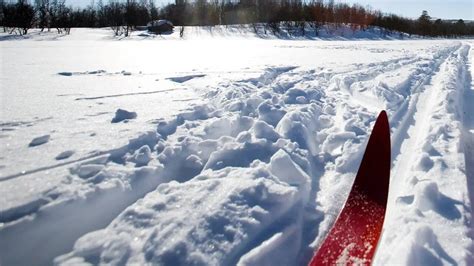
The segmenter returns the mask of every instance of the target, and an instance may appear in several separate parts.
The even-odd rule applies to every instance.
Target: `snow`
[[[307,263],[328,232],[344,203],[358,169],[370,131],[380,110],[386,109],[390,119],[393,157],[389,198],[383,234],[375,256],[374,265],[431,265],[450,264],[469,265],[473,264],[474,132],[473,40],[389,40],[375,31],[304,38],[257,36],[249,29],[234,27],[187,28],[184,40],[178,34],[143,38],[143,32],[134,32],[129,39],[113,38],[110,29],[73,29],[70,36],[34,32],[22,39],[0,35],[2,54],[0,136],[0,265],[92,264],[235,265],[301,265]]]
[[[128,120],[137,118],[137,113],[135,112],[131,112],[120,108],[116,110],[115,115],[111,122],[112,123],[116,123],[124,121],[124,122],[128,122]]]

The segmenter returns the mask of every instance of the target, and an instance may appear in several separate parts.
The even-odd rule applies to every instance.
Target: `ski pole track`
[[[285,252],[287,261],[305,263],[310,259],[313,240],[327,231],[321,224],[335,218],[322,213],[321,208],[335,214],[340,206],[321,206],[321,181],[331,178],[344,178],[354,174],[363,152],[363,144],[367,138],[366,130],[374,120],[375,107],[362,101],[358,105],[339,103],[334,99],[355,97],[354,86],[374,86],[370,82],[375,79],[383,80],[385,76],[397,75],[397,71],[408,70],[408,78],[390,86],[404,99],[402,106],[388,106],[388,113],[393,114],[392,127],[396,132],[407,130],[410,124],[408,120],[416,111],[413,106],[420,101],[418,96],[440,66],[461,45],[456,45],[434,53],[432,61],[424,71],[413,73],[417,67],[411,66],[425,64],[428,58],[405,56],[375,64],[353,66],[351,71],[329,73],[317,70],[303,71],[294,66],[268,67],[260,77],[246,80],[223,82],[205,94],[210,103],[197,106],[171,120],[158,122],[157,132],[150,132],[133,140],[127,145],[102,156],[71,162],[70,174],[59,187],[45,193],[37,208],[18,216],[0,216],[4,225],[0,231],[0,262],[5,263],[47,265],[56,257],[59,263],[70,263],[79,257],[94,263],[103,262],[104,248],[88,250],[92,254],[85,255],[80,252],[80,244],[88,237],[100,238],[100,231],[118,235],[123,229],[119,225],[126,222],[126,214],[135,215],[134,211],[150,203],[144,199],[161,198],[160,192],[170,186],[192,187],[198,183],[213,180],[205,178],[206,173],[244,167],[269,169],[260,171],[247,182],[254,182],[268,171],[277,177],[264,186],[278,186],[289,195],[289,203],[279,205],[281,210],[273,210],[273,216],[262,216],[257,224],[244,228],[245,237],[216,257],[218,264],[242,264],[265,261],[276,254],[267,248],[292,245],[298,248]],[[159,239],[152,229],[146,243],[167,239],[166,234],[173,234],[177,247],[172,243],[167,247],[182,248],[179,239],[189,239],[190,234],[217,212],[203,218],[201,210],[189,211],[188,221],[200,221],[197,225],[189,223],[185,230],[179,231],[171,227]],[[272,164],[280,150],[289,157],[295,168],[311,178],[309,183],[293,183],[271,171]],[[202,201],[198,207],[217,210],[230,198],[238,196],[245,190],[228,185],[216,190],[216,195],[188,201]],[[50,247],[44,255],[30,258],[20,255],[34,251],[39,242],[27,243],[32,239],[50,239],[54,235]],[[167,253],[151,253],[140,262],[164,262]],[[50,234],[56,227],[72,234]],[[69,221],[88,216],[88,220],[77,224]],[[69,191],[71,183],[78,184],[78,191]],[[377,95],[376,99],[383,102],[385,95]],[[127,254],[123,260],[134,259]],[[254,254],[264,250],[263,255]]]

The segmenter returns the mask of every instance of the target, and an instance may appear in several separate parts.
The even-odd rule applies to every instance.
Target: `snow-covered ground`
[[[70,36],[34,32],[26,38],[0,35],[0,98],[0,265],[38,265],[75,263],[193,265],[304,265],[328,232],[344,202],[356,173],[375,118],[382,109],[387,110],[391,122],[393,163],[388,206],[383,235],[375,257],[375,265],[472,265],[474,261],[474,225],[473,221],[474,183],[474,135],[473,40],[387,40],[365,33],[348,38],[304,39],[277,39],[223,28],[218,31],[191,28],[183,41],[177,35],[152,37],[139,32],[127,39],[112,38],[110,29],[73,29]]]

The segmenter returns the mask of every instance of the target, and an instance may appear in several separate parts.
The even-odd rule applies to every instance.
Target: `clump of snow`
[[[151,156],[152,156],[150,147],[148,145],[144,145],[133,153],[132,155],[126,156],[129,158],[126,160],[132,162],[136,164],[136,166],[142,166],[147,165],[150,160],[151,160]]]
[[[282,107],[277,104],[272,104],[274,103],[267,100],[258,105],[257,111],[260,118],[262,120],[271,125],[276,126],[286,113],[286,112]]]
[[[198,74],[196,75],[191,75],[176,77],[171,77],[167,78],[167,79],[177,83],[183,83],[192,79],[197,78],[201,78],[207,76],[202,74]]]
[[[421,182],[417,184],[415,194],[415,199],[414,203],[417,208],[421,211],[423,211],[434,210],[439,202],[440,194],[437,184],[433,182]]]
[[[288,183],[289,185],[298,187],[302,194],[303,202],[307,202],[309,198],[309,194],[311,185],[311,180],[309,176],[298,166],[284,150],[281,149],[273,155],[270,161],[269,169],[280,181]]]
[[[33,147],[45,144],[45,143],[49,142],[50,138],[50,135],[44,135],[35,138],[29,143],[29,147]]]
[[[65,76],[71,76],[74,74],[71,72],[59,72],[58,75]]]
[[[74,151],[72,150],[67,150],[63,152],[62,152],[55,157],[56,160],[62,160],[66,159],[70,157],[74,154]]]
[[[86,165],[82,165],[75,171],[79,177],[84,178],[88,178],[93,176],[100,172],[104,167],[103,165],[93,164],[88,164]]]
[[[114,123],[116,123],[132,119],[134,119],[137,117],[137,113],[135,112],[131,112],[120,108],[116,110],[115,115],[111,122]]]
[[[275,142],[281,137],[275,130],[272,126],[263,121],[260,120],[255,122],[251,129],[251,131],[255,136],[257,138],[265,138],[273,142]]]
[[[104,70],[95,70],[93,71],[88,71],[87,73],[92,75],[99,74],[104,74],[108,72]]]

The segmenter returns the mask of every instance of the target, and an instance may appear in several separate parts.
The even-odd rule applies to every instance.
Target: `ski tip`
[[[377,133],[377,135],[385,135],[388,139],[388,143],[390,143],[390,128],[388,116],[386,111],[384,110],[382,110],[379,114],[377,118],[374,126],[373,131],[381,131],[386,133]]]
[[[382,110],[379,114],[377,120],[384,120],[388,122],[388,116],[386,111],[384,110]]]

